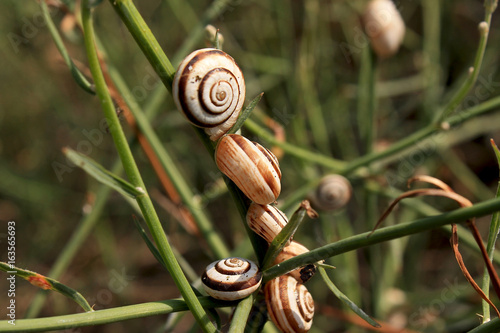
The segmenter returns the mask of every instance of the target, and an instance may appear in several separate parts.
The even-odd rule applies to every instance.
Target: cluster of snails
[[[175,102],[179,108],[193,125],[204,128],[211,140],[218,141],[215,154],[215,161],[221,172],[231,179],[252,202],[247,213],[247,222],[250,228],[270,243],[286,224],[288,220],[285,214],[272,205],[277,199],[281,191],[281,173],[278,161],[274,154],[259,144],[237,134],[226,134],[236,122],[242,108],[245,97],[245,85],[242,72],[230,56],[218,49],[208,48],[193,52],[181,62],[175,76],[172,90]],[[282,332],[306,332],[310,329],[314,312],[314,302],[311,295],[303,284],[314,272],[314,266],[303,270],[299,269],[268,282],[264,289],[267,307],[272,321]],[[207,267],[202,277],[202,284],[207,293],[215,298],[226,300],[242,299],[260,288],[262,275],[256,264],[246,259],[235,257],[214,262]],[[278,263],[309,250],[295,241],[290,241],[274,262]]]

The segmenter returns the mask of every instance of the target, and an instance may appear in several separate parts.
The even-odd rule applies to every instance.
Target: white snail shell
[[[252,201],[262,205],[270,204],[278,199],[281,189],[281,173],[278,160],[271,152],[257,143],[251,141],[240,135],[234,134],[230,134],[222,137],[216,148],[215,159],[217,165],[221,172],[231,179],[246,196]]]
[[[284,275],[268,282],[265,287],[264,291],[267,308],[271,319],[276,326],[284,333],[306,333],[311,327],[314,314],[314,302],[312,297],[305,286],[299,283],[292,277],[288,275]]]
[[[371,41],[372,47],[379,57],[385,58],[395,54],[398,50],[403,40],[405,32],[405,25],[401,16],[394,3],[390,0],[371,0],[367,6],[363,18],[364,27],[367,34]]]
[[[316,189],[315,192],[310,195],[310,200],[313,207],[320,210],[329,211],[341,208],[347,204],[352,195],[352,188],[349,181],[344,177],[340,175],[328,175],[323,177]]]
[[[241,71],[232,57],[220,50],[211,48],[194,51],[183,60],[179,66],[174,77],[172,93],[177,106],[193,125],[204,128],[211,140],[217,140],[231,128],[237,120],[245,99],[245,82]]]
[[[277,256],[274,262],[275,265],[279,264],[286,260],[287,260],[304,253],[309,252],[307,248],[301,244],[295,241],[291,241],[291,243],[283,248],[283,249]],[[301,274],[302,267],[300,267],[288,273],[298,281],[303,283],[312,276],[308,276],[306,280]]]
[[[256,264],[249,260],[237,257],[232,257],[211,263],[206,269],[202,276],[202,284],[205,291],[214,298],[222,300],[238,300],[246,297],[258,289],[262,280],[262,276],[261,272]]]
[[[263,205],[252,203],[249,207],[246,216],[246,221],[249,227],[256,233],[265,239],[270,244],[288,222],[288,219],[284,213],[274,206],[268,205]],[[290,244],[290,240],[287,244]]]

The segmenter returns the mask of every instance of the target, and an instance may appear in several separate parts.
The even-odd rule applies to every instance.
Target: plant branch
[[[264,272],[264,281],[268,281],[286,273],[296,268],[317,262],[334,256],[343,253],[386,241],[437,228],[452,223],[458,223],[463,222],[473,217],[483,216],[500,210],[500,199],[494,199],[476,204],[472,207],[462,208],[446,213],[409,222],[383,228],[377,230],[372,233],[367,232],[350,237],[324,246],[282,262],[279,266],[275,265]]]
[[[170,300],[158,301],[124,306],[90,312],[42,318],[30,319],[20,319],[15,321],[15,325],[9,324],[7,320],[0,321],[0,332],[35,332],[59,330],[81,327],[99,325],[123,321],[137,318],[141,318],[189,310],[187,303],[181,299],[172,299]],[[236,302],[219,301],[209,297],[201,297],[197,300],[204,308],[226,307],[235,306]]]
[[[215,332],[216,330],[198,300],[185,276],[176,260],[150,198],[147,193],[141,176],[136,164],[114,108],[112,100],[107,88],[103,74],[100,67],[95,45],[95,41],[91,11],[89,0],[83,0],[81,5],[85,45],[90,68],[93,76],[96,88],[109,128],[119,155],[130,182],[135,186],[142,189],[145,195],[139,196],[136,199],[160,253],[175,283],[185,300],[198,323],[205,332]]]

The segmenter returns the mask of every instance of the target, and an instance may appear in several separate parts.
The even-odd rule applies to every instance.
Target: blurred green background
[[[66,147],[76,148],[110,169],[117,156],[98,101],[75,84],[50,35],[36,1],[9,0],[0,2],[0,73],[2,88],[0,99],[0,259],[4,261],[6,221],[16,221],[16,265],[46,275],[80,221],[91,209],[99,184],[66,160],[60,149]],[[285,126],[287,142],[340,159],[351,160],[365,153],[359,133],[360,121],[357,114],[361,56],[368,44],[360,25],[360,12],[367,1],[314,0],[294,1],[233,1],[212,23],[224,36],[223,48],[239,63],[247,81],[247,101],[265,91],[258,110]],[[344,292],[378,320],[424,332],[463,332],[479,324],[475,314],[480,311],[480,300],[466,284],[454,260],[446,234],[436,231],[336,257],[329,261],[338,268],[331,274]],[[401,51],[393,58],[377,61],[376,150],[386,147],[427,124],[465,78],[478,46],[478,24],[484,17],[482,0],[396,1],[408,29]],[[296,239],[312,248],[370,229],[389,200],[382,195],[370,195],[368,180],[387,190],[404,190],[406,179],[416,173],[430,174],[447,182],[458,192],[475,202],[493,197],[499,173],[489,139],[500,141],[500,114],[492,112],[451,130],[449,134],[421,143],[412,154],[380,168],[376,166],[353,178],[354,196],[346,209],[333,213],[323,213],[321,218],[298,231]],[[96,226],[60,280],[81,292],[96,309],[178,297],[171,279],[151,255],[132,223],[133,210],[118,193],[112,193]],[[119,69],[139,103],[146,107],[156,96],[162,103],[152,123],[196,194],[212,189],[221,176],[191,128],[177,110],[133,39],[107,1],[103,1],[96,9],[96,31],[107,52],[107,61]],[[185,54],[176,53],[199,23],[211,1],[143,0],[135,3],[175,67]],[[500,36],[498,15],[494,15],[487,50],[478,83],[458,109],[472,107],[500,95],[500,78],[498,67]],[[236,210],[225,193],[207,202],[207,211],[230,248],[247,247],[239,252],[252,254]],[[171,241],[199,274],[210,261],[204,242],[187,233],[160,203],[157,210]],[[313,332],[364,332],[331,312],[343,306],[326,291],[318,276],[308,285],[318,305]],[[285,154],[281,160],[283,189],[281,199],[286,200],[307,182],[329,172],[324,168]],[[66,11],[51,7],[51,14],[76,65],[86,73],[86,57],[81,34]],[[165,315],[93,328],[81,328],[81,332],[160,331]],[[164,193],[144,153],[136,145],[134,152],[148,187],[157,203]],[[50,294],[40,316],[74,313],[78,307],[60,296]],[[26,282],[18,280],[16,297],[18,319],[22,318],[37,290]],[[470,250],[463,253],[475,277],[479,277],[483,267]],[[389,223],[407,221],[421,216],[411,209],[403,209]],[[429,203],[442,210],[456,208],[455,204],[437,199]],[[322,114],[321,128],[328,134],[318,138],[314,115]],[[0,282],[0,309],[6,307],[6,283]],[[193,319],[188,315],[174,331],[187,331]],[[188,52],[207,45],[201,39]],[[478,224],[487,231],[487,217]],[[66,0],[71,13],[75,4]],[[123,118],[127,134],[132,134]]]

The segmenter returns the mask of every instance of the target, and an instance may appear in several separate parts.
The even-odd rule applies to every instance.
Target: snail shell
[[[202,283],[203,287],[208,294],[214,298],[222,300],[238,300],[246,297],[258,289],[262,280],[262,276],[261,272],[256,264],[249,260],[237,257],[232,257],[211,263],[206,269],[202,276]]]
[[[327,211],[331,211],[345,206],[352,196],[352,189],[349,181],[344,177],[340,175],[328,175],[322,178],[315,191],[310,197],[311,203],[316,209]]]
[[[312,297],[305,286],[299,283],[292,277],[288,275],[284,275],[268,282],[265,287],[264,291],[267,308],[271,319],[276,326],[284,333],[306,333],[311,327],[314,314],[314,302]]]
[[[220,50],[211,48],[194,51],[183,60],[179,66],[174,77],[172,93],[177,106],[193,125],[204,128],[210,139],[214,141],[218,139],[232,127],[236,121],[242,108],[245,98],[245,82],[241,71],[232,57]]]
[[[283,248],[283,249],[277,256],[274,262],[275,265],[279,264],[286,260],[287,260],[304,253],[309,252],[307,248],[301,244],[295,241],[291,241],[291,243]],[[310,274],[306,274],[302,271],[304,267],[300,267],[288,273],[299,282],[304,283],[310,278],[311,278],[315,271],[309,268],[308,273]]]
[[[378,56],[382,58],[389,57],[397,52],[403,40],[405,32],[405,25],[401,16],[394,3],[390,0],[371,0],[367,6],[363,18],[364,27],[367,34],[371,41],[372,47]]]
[[[217,165],[221,172],[231,179],[246,196],[251,200],[259,204],[264,205],[274,202],[279,196],[281,189],[281,173],[278,160],[271,152],[257,143],[251,141],[240,135],[234,134],[230,134],[222,137],[216,148],[215,159]]]
[[[288,222],[286,215],[276,207],[269,205],[260,205],[253,202],[249,207],[246,216],[246,220],[249,227],[256,233],[265,239],[270,244]],[[288,241],[287,245],[291,243]]]

